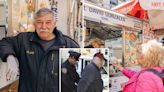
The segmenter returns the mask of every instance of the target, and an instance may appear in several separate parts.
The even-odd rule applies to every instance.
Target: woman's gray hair
[[[144,58],[143,67],[164,67],[164,46],[161,45],[163,44],[155,40],[152,40],[148,41],[148,42],[141,45],[142,49],[142,54]]]
[[[54,19],[56,18],[54,18],[55,16],[55,15],[53,11],[47,8],[42,8],[40,9],[35,13],[34,20],[38,17],[42,16],[46,14],[52,14]]]

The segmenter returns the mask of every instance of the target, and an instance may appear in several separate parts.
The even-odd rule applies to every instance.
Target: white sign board
[[[1,12],[0,17],[0,25],[5,25],[5,6],[4,1],[0,1],[0,8]]]
[[[164,10],[164,0],[139,0],[140,6],[145,10]]]
[[[110,9],[111,5],[110,7],[110,0],[84,0],[85,3],[88,3],[96,5],[102,7],[109,9]]]
[[[164,27],[164,23],[163,18],[164,14],[164,10],[149,10],[148,12],[149,20],[150,28],[153,30],[159,29],[163,29]]]
[[[111,77],[110,79],[111,87],[109,92],[117,92],[122,91],[123,84],[124,86],[125,84],[128,80],[128,78],[124,76],[119,76],[117,77]]]
[[[7,63],[5,63],[0,60],[0,89],[1,89],[10,84],[16,81],[18,78],[15,80],[11,80],[7,81],[6,79],[7,67]]]
[[[150,29],[150,27],[149,23],[145,22],[143,22],[143,41],[144,43],[155,38],[153,31]]]
[[[142,29],[142,21],[132,18],[126,16],[112,11],[102,8],[88,4],[84,4],[84,18],[90,20],[98,20],[103,23],[107,24],[111,24],[111,23],[124,26],[138,29]]]

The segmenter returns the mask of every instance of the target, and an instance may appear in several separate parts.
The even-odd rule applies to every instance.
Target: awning
[[[126,2],[120,5],[115,7],[114,9],[113,7],[113,10],[120,13],[129,15],[142,19],[147,19],[149,22],[150,26],[152,30],[163,29],[164,29],[164,23],[163,19],[164,13],[164,0],[133,0]]]
[[[148,11],[149,22],[152,29],[152,30],[163,29],[164,29],[164,23],[163,19],[164,13],[164,0],[139,0],[139,2],[140,4],[143,9]]]
[[[144,10],[164,10],[164,0],[139,0],[139,2],[141,6]]]
[[[144,19],[148,19],[147,11],[142,9],[140,5],[138,0],[132,0],[127,2],[120,4],[122,5],[117,6],[112,9],[113,10],[120,13],[125,14],[139,18]]]

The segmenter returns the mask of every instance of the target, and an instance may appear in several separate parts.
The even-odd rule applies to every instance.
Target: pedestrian
[[[103,57],[105,56],[101,53],[99,52],[95,54],[93,58],[93,61],[85,67],[82,73],[82,76],[78,84],[77,88],[77,92],[102,92],[103,88],[103,80],[101,78],[100,70],[102,67],[104,63],[104,60],[107,60]]]
[[[18,59],[20,72],[19,82],[19,86],[18,91],[21,92],[59,92],[59,48],[74,48],[79,47],[77,43],[73,40],[67,36],[62,34],[56,27],[56,20],[55,20],[53,11],[47,8],[40,8],[35,14],[34,20],[35,32],[26,32],[18,34],[17,36],[4,38],[0,42],[0,56],[3,61],[7,61],[8,68],[7,79],[9,80],[14,79],[17,74],[18,70],[16,59]]]
[[[77,64],[77,60],[78,61],[81,54],[77,52],[73,51],[69,51],[69,55],[70,54],[68,59],[62,64],[62,70],[61,68],[62,72],[62,89],[61,87],[62,92],[75,92],[77,87],[77,83],[78,83],[80,78],[77,72],[76,73],[76,69],[75,65]]]
[[[98,38],[95,38],[91,39],[88,46],[85,46],[85,48],[100,48],[104,47],[104,45],[102,40]]]
[[[120,70],[123,74],[129,78],[129,80],[123,87],[123,92],[164,92],[164,46],[163,48],[162,43],[158,42],[155,40],[151,40],[146,43],[142,44],[140,49],[139,50],[140,54],[139,52],[138,59],[138,64],[143,68],[140,71],[136,72],[128,68],[123,68],[122,66],[118,65],[115,62],[113,65]]]

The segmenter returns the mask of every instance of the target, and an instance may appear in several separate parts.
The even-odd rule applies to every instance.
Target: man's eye
[[[42,24],[42,22],[37,22],[37,24]]]
[[[51,24],[51,22],[46,22],[46,24]]]

